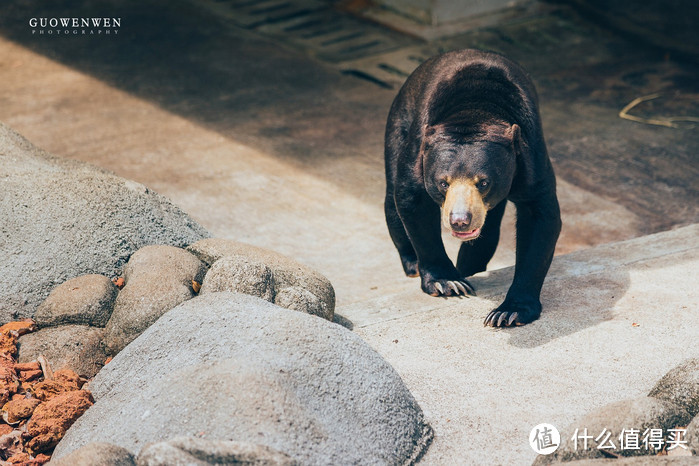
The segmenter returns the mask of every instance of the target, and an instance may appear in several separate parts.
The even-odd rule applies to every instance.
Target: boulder
[[[298,464],[287,455],[266,446],[242,442],[222,441],[215,441],[189,437],[179,437],[169,441],[149,444],[142,449],[137,458],[137,466],[160,466],[183,465],[199,466],[214,465],[238,465],[263,466],[292,466]]]
[[[613,466],[687,466],[698,464],[696,458],[688,457],[659,456],[656,455],[652,456],[648,456],[614,459],[591,459],[566,462],[564,466],[602,466],[606,465]]]
[[[62,325],[64,326],[45,328],[33,333],[23,335],[19,340],[19,363],[35,361],[41,354],[47,359],[54,370],[66,368],[71,369],[85,378],[91,378],[101,369],[105,362],[107,356],[102,346],[103,329],[80,325]]]
[[[274,302],[275,294],[274,277],[270,268],[263,263],[246,258],[236,257],[224,257],[214,263],[206,274],[201,290],[201,294],[214,292],[229,291],[252,295],[270,302]]]
[[[239,287],[235,279],[230,280],[242,266],[236,264],[245,264],[253,270],[257,270],[257,280],[263,279],[262,270],[270,269],[274,277],[267,283],[273,283],[272,296],[269,300],[280,306],[313,314],[333,321],[336,294],[329,279],[312,269],[276,252],[231,240],[215,238],[207,238],[190,245],[187,249],[212,268],[205,281],[202,292],[215,291],[230,291],[247,292]],[[227,259],[215,268],[215,263],[223,258]],[[212,285],[206,284],[210,280]]]
[[[60,459],[52,459],[50,463],[53,466],[136,466],[135,458],[128,450],[105,442],[95,442],[87,444],[83,447]]]
[[[89,384],[97,402],[73,426],[54,452],[57,459],[92,441],[106,441],[123,447],[136,454],[145,443],[166,441],[183,436],[251,443],[276,450],[303,464],[402,464],[417,459],[430,442],[431,432],[417,403],[393,368],[355,334],[338,325],[303,313],[290,311],[249,295],[222,292],[205,294],[185,302],[167,313],[116,356]]]
[[[687,410],[691,416],[695,416],[699,414],[699,358],[693,358],[685,361],[671,370],[663,376],[649,393],[648,396],[668,401],[676,404]]]
[[[275,297],[274,303],[281,307],[314,315],[333,321],[334,316],[318,297],[309,291],[303,288],[295,286],[291,286],[280,290]]]
[[[88,325],[98,327],[104,327],[107,323],[111,314],[118,290],[109,278],[96,274],[89,274],[80,276],[67,281],[53,289],[46,300],[39,306],[33,319],[39,328],[69,324]]]
[[[0,123],[0,243],[0,274],[4,279],[0,292],[0,323],[33,316],[37,308],[55,287],[73,278],[87,274],[100,274],[109,277],[117,276],[129,257],[138,249],[149,244],[187,245],[209,236],[206,231],[171,202],[142,185],[81,162],[54,157],[37,148],[8,127]]]
[[[634,399],[621,401],[604,406],[588,414],[578,422],[561,432],[561,445],[554,453],[547,455],[539,455],[533,465],[545,465],[584,459],[605,458],[601,451],[597,447],[595,440],[604,430],[611,432],[609,438],[615,446],[612,453],[624,456],[653,455],[658,454],[653,449],[646,450],[639,439],[640,449],[621,449],[619,439],[622,430],[638,429],[641,437],[646,429],[662,429],[664,442],[668,440],[669,429],[687,425],[691,418],[685,409],[670,402],[648,397],[641,397]],[[582,448],[582,438],[576,449],[572,439],[577,428],[579,439],[584,433],[583,429],[587,429],[587,435],[591,435],[595,438],[588,440],[588,449]],[[604,435],[599,441],[604,442]]]
[[[182,249],[170,246],[154,245],[141,248],[131,257],[124,270],[125,285],[117,297],[111,317],[105,329],[104,343],[108,353],[112,355],[116,354],[166,312],[195,295],[193,281],[201,283],[206,272],[206,266],[192,254]]]
[[[687,435],[688,447],[692,452],[694,456],[699,456],[699,415],[696,415],[687,427]]]

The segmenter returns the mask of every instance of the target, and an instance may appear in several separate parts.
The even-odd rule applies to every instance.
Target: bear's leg
[[[419,276],[417,255],[408,237],[402,222],[396,208],[394,197],[392,192],[387,192],[384,205],[386,220],[390,236],[395,246],[399,253],[400,258],[405,274],[410,277],[415,277]]]
[[[526,324],[537,319],[541,314],[540,292],[553,257],[555,246],[561,229],[560,210],[554,191],[538,202],[526,203],[517,203],[517,237],[515,275],[511,286],[503,303],[496,309],[490,312],[483,323],[487,326],[500,327]]]
[[[486,270],[487,264],[493,256],[497,247],[499,239],[501,222],[507,202],[507,200],[503,200],[487,213],[485,223],[478,238],[472,241],[468,241],[463,243],[460,248],[457,261],[457,269],[463,277],[469,277],[475,274]]]
[[[418,258],[418,268],[421,279],[421,287],[424,292],[433,296],[452,296],[474,294],[473,288],[459,273],[447,255],[441,237],[440,208],[426,193],[420,193],[413,196],[404,195],[400,197],[401,201],[396,207],[403,225]]]

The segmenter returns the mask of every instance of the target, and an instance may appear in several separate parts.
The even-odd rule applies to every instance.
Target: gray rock
[[[166,442],[148,444],[140,452],[137,459],[138,466],[158,466],[235,465],[276,466],[292,466],[298,464],[287,455],[271,448],[262,445],[243,442],[223,441],[215,441],[189,437],[179,437]]]
[[[56,158],[38,149],[8,127],[0,123],[0,243],[0,276],[7,278],[0,289],[0,323],[20,318],[33,317],[37,308],[55,287],[77,276],[94,273],[112,277],[116,276],[133,252],[148,244],[188,245],[209,235],[203,228],[165,198],[138,184],[81,162]]]
[[[275,288],[274,293],[276,297],[284,289],[294,287],[303,289],[316,297],[322,309],[311,313],[325,317],[329,320],[333,319],[335,304],[335,294],[332,285],[328,279],[316,271],[289,258],[276,252],[231,240],[215,238],[208,238],[195,243],[186,248],[201,260],[210,266],[223,257],[249,260],[264,264],[272,270]],[[297,310],[301,310],[305,307],[313,310],[314,305],[309,303],[305,306],[299,304]]]
[[[275,295],[274,278],[272,271],[268,266],[261,262],[247,258],[233,257],[224,257],[213,264],[205,276],[201,290],[201,294],[225,291],[243,293],[258,297],[270,302],[274,302]]]
[[[107,352],[111,355],[116,354],[166,312],[194,296],[193,281],[201,283],[206,272],[206,266],[192,254],[182,249],[170,246],[157,245],[140,248],[130,259],[124,270],[125,285],[117,297],[112,315],[105,329],[104,341]]]
[[[189,252],[180,248],[164,245],[151,245],[139,249],[130,259],[124,269],[125,283],[127,287],[130,282],[155,280],[170,281],[192,288],[192,280],[202,281],[207,269],[206,265]]]
[[[678,457],[653,455],[651,456],[638,456],[629,458],[611,459],[593,459],[581,460],[564,463],[567,466],[601,466],[605,465],[618,466],[628,465],[639,466],[682,466],[697,465],[699,461],[694,457]]]
[[[402,464],[417,459],[430,442],[431,432],[417,403],[392,367],[355,334],[338,325],[298,312],[289,311],[252,296],[222,292],[199,296],[169,311],[113,359],[95,378],[89,387],[97,401],[70,429],[55,451],[56,457],[61,457],[91,441],[109,441],[136,453],[144,443],[162,441],[182,436],[198,436],[203,432],[209,440],[229,440],[263,445],[285,453],[302,464]]]
[[[580,444],[576,450],[572,439],[576,428],[580,430],[578,435],[583,435],[583,429],[587,429],[588,434],[596,438],[605,430],[612,432],[610,438],[616,447],[612,452],[623,456],[654,455],[655,451],[645,449],[640,441],[640,450],[625,449],[621,450],[619,442],[620,433],[624,429],[638,429],[641,437],[645,429],[663,429],[664,441],[668,441],[668,430],[680,426],[686,426],[691,418],[684,409],[670,402],[648,397],[635,398],[610,404],[590,413],[578,422],[561,432],[561,446],[553,453],[549,455],[538,455],[533,465],[543,465],[585,459],[604,458],[594,439],[588,441],[588,447],[585,451]]]
[[[295,286],[285,288],[278,292],[273,302],[281,307],[289,309],[303,312],[321,317],[331,321],[333,320],[333,314],[316,296],[306,289]]]
[[[53,459],[49,462],[51,466],[136,466],[135,457],[127,450],[109,443],[97,442],[93,442],[59,459]]]
[[[699,415],[696,415],[687,427],[687,435],[688,447],[692,452],[695,456],[699,456]]]
[[[118,289],[108,277],[96,274],[90,274],[77,277],[67,281],[55,288],[38,308],[34,317],[35,322],[39,328],[68,324],[89,325],[97,327],[104,327],[112,313],[114,302],[118,293]]]
[[[691,416],[696,416],[699,412],[699,358],[694,358],[685,361],[665,374],[649,393],[648,396],[672,402],[686,409]]]
[[[79,325],[66,325],[62,326],[46,328],[35,332],[24,335],[19,339],[19,362],[29,362],[37,360],[38,356],[43,355],[49,362],[54,370],[65,368],[71,369],[81,376],[88,378],[93,377],[103,366],[107,357],[102,347],[103,329]]]

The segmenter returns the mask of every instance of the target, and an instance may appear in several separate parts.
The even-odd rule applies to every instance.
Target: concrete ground
[[[88,161],[140,182],[169,197],[217,236],[245,241],[282,252],[323,272],[335,284],[339,313],[400,372],[435,427],[435,440],[423,461],[428,464],[527,464],[535,457],[526,440],[530,427],[543,421],[563,428],[591,409],[619,399],[645,394],[662,374],[687,357],[699,355],[697,301],[697,189],[699,134],[691,121],[665,127],[619,119],[618,112],[633,99],[659,92],[661,97],[639,104],[631,113],[646,117],[699,115],[699,93],[696,64],[596,25],[564,5],[536,4],[422,41],[343,14],[321,1],[299,0],[297,13],[276,16],[244,7],[247,2],[36,0],[0,6],[0,119],[55,155]],[[564,228],[544,292],[542,319],[527,327],[498,331],[483,329],[481,321],[507,289],[511,269],[497,270],[513,264],[513,208],[508,211],[501,247],[486,273],[475,280],[480,298],[444,300],[423,295],[416,280],[404,278],[384,224],[382,140],[386,114],[402,80],[421,59],[438,52],[463,46],[499,50],[522,62],[538,85],[545,131],[558,178]],[[29,17],[120,16],[123,22],[116,36],[40,35],[28,25]],[[324,24],[373,38],[370,42],[344,46],[340,36],[317,29]]]

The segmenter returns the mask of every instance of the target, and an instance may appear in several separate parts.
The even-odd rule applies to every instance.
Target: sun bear
[[[514,278],[503,303],[486,316],[484,325],[495,327],[523,325],[536,320],[541,314],[540,291],[552,260],[561,225],[554,172],[548,156],[539,115],[536,90],[526,72],[518,65],[500,54],[468,49],[450,52],[428,59],[410,75],[392,104],[387,122],[385,138],[386,187],[385,214],[390,235],[397,249],[406,275],[420,276],[422,291],[434,296],[448,296],[476,294],[466,278],[484,270],[495,251],[499,239],[501,222],[507,201],[513,202],[517,209],[516,261]],[[440,224],[444,226],[462,242],[455,267],[447,255],[442,241]]]

